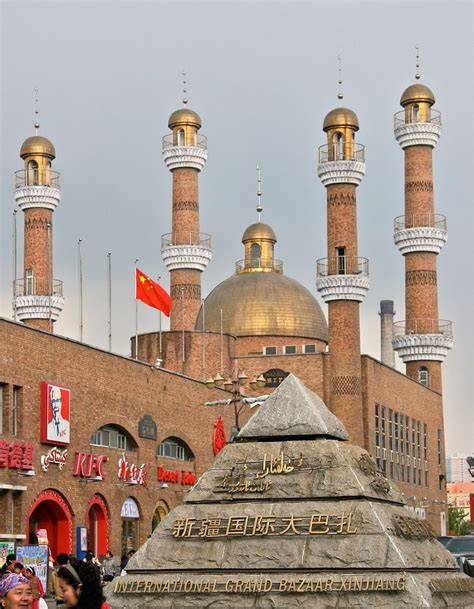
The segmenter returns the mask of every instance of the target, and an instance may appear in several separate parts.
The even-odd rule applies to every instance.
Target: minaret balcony
[[[176,233],[170,233],[162,235],[161,242],[161,253],[163,261],[169,271],[184,269],[188,269],[204,271],[212,258],[211,239],[210,235],[204,233],[180,232]]]
[[[258,258],[253,258],[236,261],[236,275],[245,272],[264,272],[273,271],[279,273],[283,273],[283,261],[270,258]]]
[[[352,300],[361,302],[365,298],[370,286],[369,273],[369,263],[367,258],[350,256],[338,256],[336,257],[324,258],[317,260],[317,271],[316,286],[321,295],[322,299],[326,302],[338,300]]]
[[[447,226],[446,215],[423,213],[400,216],[394,219],[394,241],[399,250],[403,255],[415,252],[428,252],[439,254],[447,240]]]
[[[60,202],[61,198],[60,177],[59,173],[48,168],[44,169],[32,169],[15,171],[15,199],[19,208],[23,210],[30,208],[45,208],[54,211]]]
[[[434,148],[438,142],[441,134],[441,115],[439,111],[431,109],[428,115],[423,121],[413,120],[412,115],[403,110],[394,114],[394,133],[395,137],[402,149],[412,146],[429,146]]]
[[[16,314],[16,318],[20,321],[31,319],[49,319],[56,321],[64,307],[63,286],[63,282],[55,279],[51,280],[39,278],[22,278],[14,281],[14,290],[13,307]]]
[[[357,186],[361,183],[366,171],[365,160],[365,146],[353,142],[343,143],[327,144],[319,147],[319,163],[317,171],[320,178],[324,186],[328,186],[332,184],[353,184]]]
[[[393,347],[398,353],[404,363],[415,361],[444,361],[447,354],[454,344],[452,328],[452,322],[445,320],[419,319],[413,320],[395,322],[393,326]]]
[[[162,152],[164,161],[167,167],[170,171],[180,168],[192,168],[201,171],[205,165],[208,156],[207,147],[207,138],[197,133],[194,140],[190,145],[188,142],[180,141],[176,134],[172,133],[163,137],[162,142]]]

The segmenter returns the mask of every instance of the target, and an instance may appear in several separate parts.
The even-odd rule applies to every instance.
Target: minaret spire
[[[35,119],[34,126],[35,130],[35,134],[38,135],[38,130],[40,126],[39,121],[39,106],[38,91],[38,87],[34,87],[35,97],[35,111],[34,109]]]
[[[338,70],[339,76],[338,81],[339,89],[338,94],[337,96],[339,100],[342,100],[344,96],[343,91],[342,84],[343,86],[342,73],[342,59],[341,55],[337,55],[338,63]]]
[[[261,198],[262,194],[261,187],[261,169],[259,165],[257,164],[256,168],[257,172],[257,203],[256,210],[258,213],[258,220],[260,223],[261,219],[261,212],[263,211],[263,207],[261,203]]]
[[[182,101],[183,105],[187,105],[188,101],[187,96],[187,86],[186,73],[184,69],[182,71],[183,80],[182,81],[182,90],[183,94]]]
[[[416,53],[416,70],[415,79],[418,80],[421,78],[420,72],[419,67],[420,69],[420,63],[419,46],[417,45],[415,45]]]

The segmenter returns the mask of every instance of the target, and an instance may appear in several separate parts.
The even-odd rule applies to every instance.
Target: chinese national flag
[[[170,295],[156,282],[151,279],[137,268],[136,271],[136,293],[135,298],[142,301],[142,302],[163,312],[166,316],[170,317],[171,301]]]

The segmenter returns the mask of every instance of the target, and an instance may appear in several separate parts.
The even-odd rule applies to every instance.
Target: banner
[[[6,558],[8,554],[14,554],[15,552],[15,543],[13,542],[0,542],[0,566],[4,564],[6,562]]]
[[[29,566],[33,567],[42,584],[45,591],[47,590],[47,584],[49,551],[49,547],[46,545],[27,545],[23,546],[17,546],[16,555],[18,561],[26,567]]]

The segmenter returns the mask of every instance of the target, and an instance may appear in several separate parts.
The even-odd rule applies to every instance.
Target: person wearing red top
[[[69,608],[73,607],[77,609],[111,609],[106,601],[103,592],[99,569],[94,564],[75,560],[71,560],[68,564],[61,566],[58,571],[58,578],[60,587],[67,607]]]

